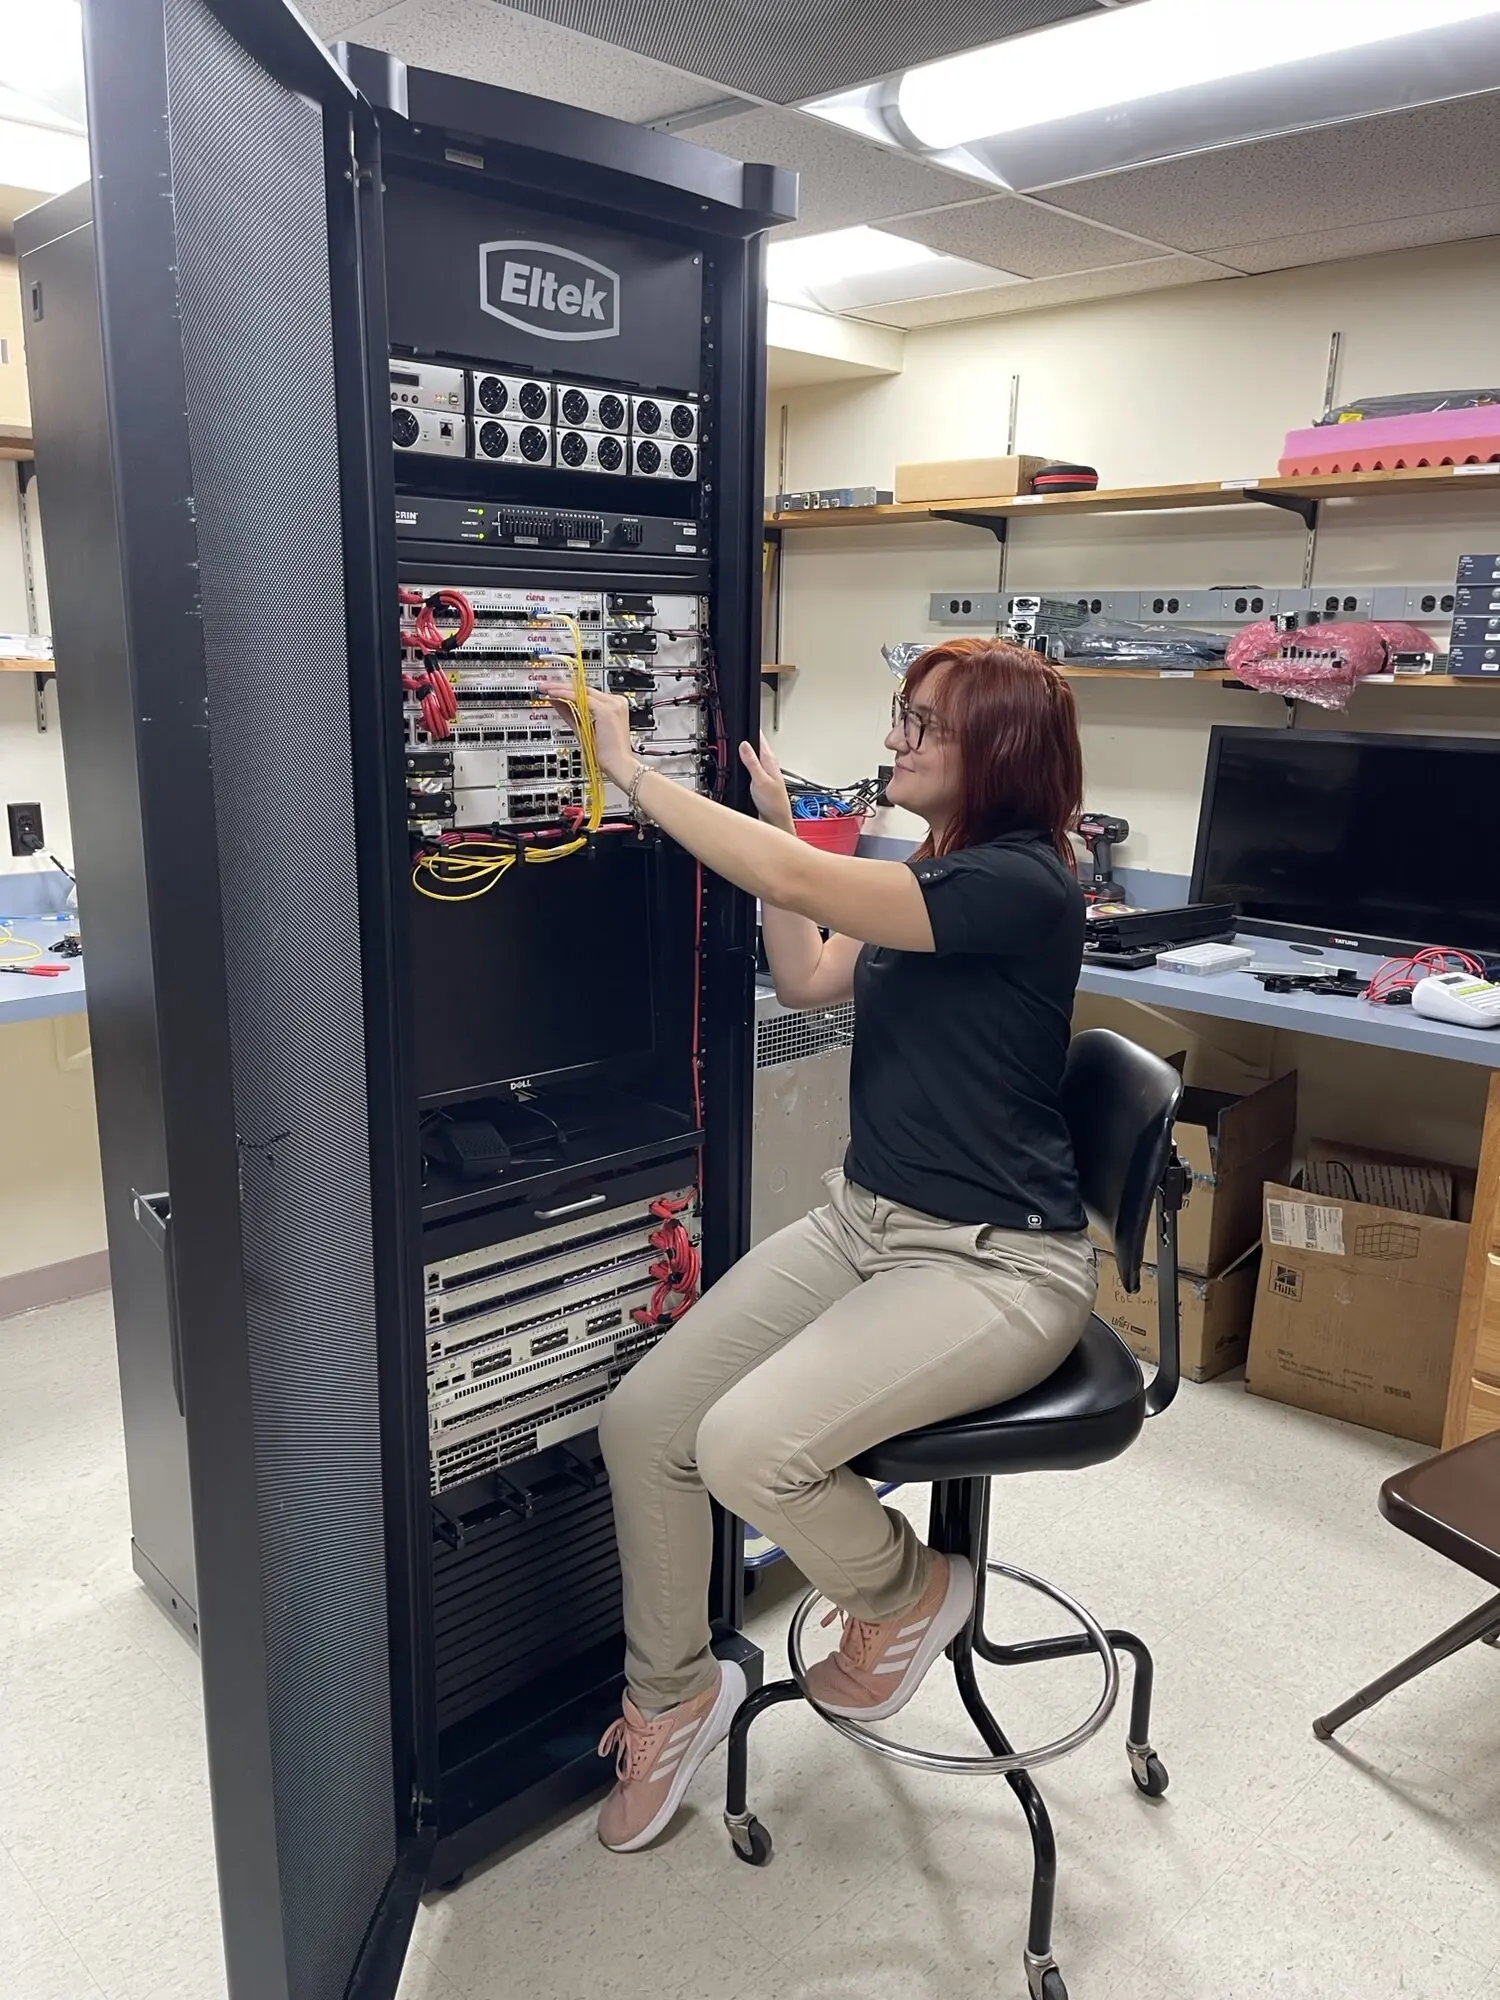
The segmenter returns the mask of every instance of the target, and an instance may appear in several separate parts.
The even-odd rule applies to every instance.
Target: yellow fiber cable
[[[528,622],[534,631],[567,630],[574,650],[571,665],[572,692],[569,704],[584,760],[586,801],[584,831],[576,838],[551,847],[513,846],[480,834],[439,852],[419,855],[413,867],[412,882],[419,893],[438,901],[468,901],[488,893],[519,860],[529,864],[550,863],[578,853],[587,846],[587,835],[597,830],[603,819],[604,778],[599,767],[580,626],[576,620],[563,614],[551,614]],[[427,886],[422,876],[444,883],[474,882],[478,885],[467,889],[435,889]]]
[[[19,938],[8,926],[0,925],[0,947],[15,947],[13,952],[7,951],[4,956],[0,956],[0,964],[13,965],[25,964],[42,957],[44,953],[42,946],[30,940]]]

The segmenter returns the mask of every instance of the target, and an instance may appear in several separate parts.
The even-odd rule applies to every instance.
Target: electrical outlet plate
[[[7,811],[12,856],[26,857],[42,851],[45,845],[41,805],[36,802],[7,804]]]
[[[1140,592],[1140,618],[1147,623],[1174,622],[1213,624],[1220,616],[1219,593],[1213,590],[1164,587]]]
[[[1310,589],[1309,619],[1314,622],[1329,622],[1346,619],[1365,620],[1374,616],[1374,588],[1368,585],[1314,584]]]
[[[929,604],[929,623],[994,631],[1002,620],[1002,601],[999,593],[991,591],[952,590],[931,593]]]

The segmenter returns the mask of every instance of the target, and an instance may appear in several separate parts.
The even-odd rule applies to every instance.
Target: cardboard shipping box
[[[1178,1219],[1179,1269],[1200,1276],[1217,1276],[1239,1261],[1260,1238],[1264,1182],[1286,1180],[1290,1171],[1296,1118],[1297,1080],[1294,1072],[1245,1095],[1192,1087],[1185,1090],[1174,1129],[1174,1145],[1192,1174],[1186,1200]]]
[[[1265,1189],[1265,1228],[1247,1371],[1247,1387],[1256,1394],[1434,1446],[1441,1439],[1468,1237],[1468,1223],[1272,1184]]]
[[[899,464],[895,467],[894,488],[896,503],[1014,497],[1030,490],[1031,479],[1040,468],[1051,461],[1036,455],[1014,455],[949,461]]]
[[[1245,1361],[1256,1289],[1257,1251],[1252,1248],[1235,1266],[1211,1280],[1185,1273],[1179,1274],[1180,1353],[1182,1378],[1197,1382],[1208,1381]],[[1138,1357],[1153,1363],[1158,1359],[1158,1294],[1156,1269],[1143,1266],[1140,1291],[1132,1296],[1124,1290],[1113,1256],[1101,1250],[1099,1261],[1099,1293],[1095,1311],[1109,1323]]]

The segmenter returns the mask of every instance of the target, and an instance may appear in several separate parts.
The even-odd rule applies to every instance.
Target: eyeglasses
[[[892,726],[900,730],[905,747],[910,750],[919,750],[930,731],[935,741],[944,735],[944,725],[931,712],[911,707],[903,694],[897,693],[892,702]]]

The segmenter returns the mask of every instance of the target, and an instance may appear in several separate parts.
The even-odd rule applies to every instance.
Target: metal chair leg
[[[1028,1772],[1008,1773],[1006,1779],[1025,1815],[1032,1841],[1034,1862],[1027,1943],[1024,1960],[1031,2000],[1068,2000],[1052,1951],[1052,1932],[1057,1870],[1056,1844],[1050,1818],[1040,1793]],[[958,1692],[988,1751],[996,1756],[1012,1755],[1012,1747],[982,1698],[974,1670],[972,1648],[964,1636],[950,1649]]]
[[[1116,1652],[1130,1655],[1134,1665],[1130,1723],[1126,1749],[1133,1780],[1144,1795],[1159,1798],[1169,1786],[1168,1772],[1149,1742],[1154,1681],[1154,1664],[1148,1647],[1135,1635],[1123,1629],[1106,1629],[1105,1635]],[[974,1632],[973,1651],[988,1663],[1001,1666],[1015,1666],[1083,1655],[1094,1650],[1087,1633],[1005,1645],[990,1640],[982,1631]]]
[[[1389,1693],[1476,1641],[1490,1641],[1500,1629],[1500,1596],[1494,1597],[1446,1630],[1313,1723],[1314,1735],[1327,1741],[1347,1721],[1377,1704]]]
[[[727,1741],[728,1745],[725,1822],[737,1857],[751,1865],[764,1866],[773,1856],[770,1833],[747,1807],[748,1757],[748,1732],[759,1715],[772,1706],[806,1698],[794,1678],[764,1685],[745,1699],[734,1716]]]

